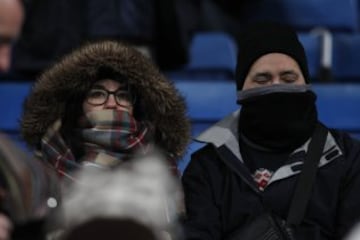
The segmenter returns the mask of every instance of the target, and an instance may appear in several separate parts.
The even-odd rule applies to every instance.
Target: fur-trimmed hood
[[[190,124],[187,116],[185,102],[181,95],[171,82],[163,76],[150,60],[134,49],[118,42],[106,41],[86,45],[66,56],[56,64],[42,74],[36,81],[30,94],[25,101],[21,125],[22,134],[26,142],[33,147],[37,147],[47,129],[59,118],[63,119],[66,114],[74,114],[65,109],[72,95],[84,95],[96,80],[95,76],[100,67],[107,67],[125,76],[131,89],[135,89],[144,104],[143,109],[146,113],[147,119],[155,128],[155,140],[159,147],[172,154],[178,159],[183,155],[190,138]]]

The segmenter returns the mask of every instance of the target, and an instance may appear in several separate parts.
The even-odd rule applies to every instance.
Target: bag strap
[[[293,197],[291,203],[290,208],[287,219],[288,224],[293,225],[297,225],[301,222],[304,217],[306,208],[310,197],[318,166],[320,159],[322,155],[328,132],[328,130],[320,123],[318,123],[314,132],[311,140],[309,144],[307,153],[305,161],[303,167],[299,176]]]

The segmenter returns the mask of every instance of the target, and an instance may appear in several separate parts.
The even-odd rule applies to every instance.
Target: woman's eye
[[[131,98],[129,93],[127,92],[120,91],[122,92],[118,92],[117,91],[116,96],[119,100],[125,100],[131,102]]]
[[[107,94],[102,91],[92,91],[89,93],[89,97],[94,98],[98,98],[103,97],[107,96],[105,95]]]

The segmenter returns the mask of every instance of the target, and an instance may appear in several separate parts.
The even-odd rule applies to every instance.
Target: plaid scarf
[[[85,152],[83,157],[77,161],[74,156],[71,150],[60,135],[61,121],[57,120],[48,130],[42,139],[42,152],[44,159],[52,164],[61,176],[66,176],[74,180],[69,173],[74,170],[78,169],[84,165],[94,165],[100,167],[110,167],[130,158],[134,153],[145,153],[149,151],[151,147],[150,142],[152,135],[150,129],[140,122],[138,122],[126,111],[100,110],[90,112],[81,118],[79,122],[77,131],[79,135]]]

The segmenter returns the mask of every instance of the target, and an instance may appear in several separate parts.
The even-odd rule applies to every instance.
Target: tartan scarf
[[[42,139],[41,148],[44,159],[52,164],[55,168],[60,176],[66,176],[73,179],[69,173],[73,170],[79,169],[82,165],[94,165],[100,167],[111,167],[130,158],[134,153],[145,153],[149,151],[151,147],[150,141],[152,140],[152,131],[144,123],[136,121],[133,116],[126,111],[108,110],[100,110],[98,111],[91,111],[79,119],[78,127],[76,130],[84,150],[84,155],[78,160],[76,160],[72,151],[65,142],[60,133],[61,121],[57,120],[48,130]]]

